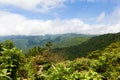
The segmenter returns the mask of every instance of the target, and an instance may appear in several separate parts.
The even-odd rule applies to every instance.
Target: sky
[[[98,34],[115,33],[120,32],[120,0],[0,0],[0,36],[9,35],[36,35],[55,34],[75,33],[80,34]]]

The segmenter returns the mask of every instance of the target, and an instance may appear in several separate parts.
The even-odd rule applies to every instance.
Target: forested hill
[[[19,49],[14,45],[13,41],[9,40],[5,41],[0,43],[0,80],[120,80],[120,33],[116,33],[118,34],[108,34],[94,37],[85,42],[80,45],[61,49],[61,51],[65,51],[70,53],[70,49],[71,50],[71,54],[66,53],[69,57],[69,59],[71,58],[72,59],[76,57],[76,59],[72,60],[71,60],[66,59],[66,57],[64,53],[63,52],[64,55],[59,54],[55,54],[52,52],[51,43],[52,42],[48,42],[45,48],[44,46],[43,48],[38,46],[31,49],[26,54]],[[85,53],[89,52],[89,54],[85,56],[87,57],[77,58],[81,55],[80,51],[84,51],[84,53]],[[76,53],[74,55],[73,53],[76,49]],[[58,52],[60,53],[59,50],[58,48]]]
[[[16,36],[1,36],[0,39],[1,42],[5,40],[11,40],[15,43],[16,47],[23,50],[24,51],[28,50],[28,49],[33,47],[36,46],[44,46],[46,42],[51,41],[53,45],[52,47],[55,48],[60,48],[72,46],[80,44],[85,41],[86,41],[90,38],[94,36],[92,35],[77,34],[71,34],[73,33],[69,34],[71,33],[67,34],[63,34],[51,35],[37,36],[18,36],[20,35]]]
[[[117,34],[106,34],[98,36],[96,36],[92,38],[87,41],[86,41],[79,45],[69,47],[65,48],[59,48],[55,49],[55,53],[57,51],[58,52],[62,51],[63,52],[67,55],[70,55],[68,57],[70,58],[68,59],[73,59],[79,57],[85,56],[89,53],[96,50],[102,50],[112,43],[117,42],[119,42],[120,40],[120,33],[115,33]]]
[[[103,50],[97,50],[92,52],[87,55],[87,57],[79,58],[77,58],[73,60],[66,60],[63,55],[55,54],[51,53],[51,52],[48,48],[50,47],[48,46],[47,48],[43,49],[39,48],[41,47],[36,47],[30,50],[34,55],[30,55],[30,53],[24,54],[22,51],[15,47],[14,42],[9,40],[0,43],[0,80],[120,80],[120,42],[118,37],[118,40],[116,39],[115,43],[112,43]],[[117,41],[119,42],[116,42]]]

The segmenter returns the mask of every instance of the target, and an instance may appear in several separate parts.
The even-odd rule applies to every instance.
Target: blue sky
[[[1,29],[0,31],[0,35],[35,35],[54,34],[74,33],[92,34],[96,34],[113,33],[120,32],[120,1],[118,0],[11,0],[14,2],[12,2],[9,0],[0,0],[0,25]]]

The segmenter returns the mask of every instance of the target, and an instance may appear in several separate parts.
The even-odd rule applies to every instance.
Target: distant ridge
[[[95,36],[88,40],[78,45],[73,46],[65,48],[58,48],[55,50],[53,51],[56,51],[61,52],[59,51],[66,53],[64,54],[69,55],[68,57],[70,58],[68,59],[73,59],[79,57],[85,56],[89,53],[96,50],[103,50],[104,49],[109,45],[115,42],[120,42],[120,32],[118,33],[112,33],[101,35]]]
[[[51,41],[53,44],[53,48],[60,48],[72,46],[80,44],[85,41],[94,36],[94,35],[77,34],[71,33],[66,33],[68,34],[63,34],[49,35],[50,34],[42,35],[29,35],[31,36],[25,35],[14,35],[4,36],[0,36],[0,40],[1,42],[6,40],[10,40],[14,41],[14,42],[16,46],[17,47],[23,50],[23,51],[27,51],[28,49],[33,47],[36,46],[44,46],[46,42]]]

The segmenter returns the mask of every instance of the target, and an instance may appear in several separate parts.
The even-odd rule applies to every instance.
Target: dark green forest
[[[17,48],[18,48],[24,51],[25,52],[26,52],[31,48],[35,47],[36,46],[41,46],[45,47],[45,43],[49,41],[51,41],[54,45],[53,44],[52,48],[63,48],[72,46],[80,44],[85,41],[86,41],[95,35],[91,35],[77,34],[69,33],[67,34],[62,34],[50,35],[36,36],[26,36],[22,35],[24,36],[20,35],[16,36],[15,35],[9,36],[0,36],[0,40],[1,42],[7,40],[12,40]]]
[[[67,54],[65,55],[70,55],[68,56],[69,58],[70,59],[74,59],[78,57],[84,57],[88,55],[88,53],[92,52],[96,50],[103,50],[109,45],[112,43],[119,42],[120,40],[120,33],[113,34],[111,33],[112,34],[107,34],[96,36],[93,37],[82,43],[77,45],[64,48],[58,48],[54,49],[54,52],[61,52]]]
[[[16,46],[16,44],[10,39],[11,40],[2,41],[0,44],[0,80],[120,80],[120,33],[115,33],[117,34],[107,34],[88,37],[90,36],[85,36],[82,38],[78,36],[72,38],[68,38],[68,41],[66,36],[64,39],[66,40],[65,43],[67,44],[61,43],[58,42],[57,47],[53,47],[56,46],[53,41],[49,40],[44,42],[43,46],[37,45],[30,48],[29,48],[27,52],[25,52]],[[69,39],[72,39],[72,44]],[[75,41],[77,42],[73,45],[74,41]],[[84,40],[80,40],[80,38],[83,39],[84,37]],[[20,44],[24,44],[24,40],[23,43],[18,43]],[[69,44],[71,45],[66,45]]]

